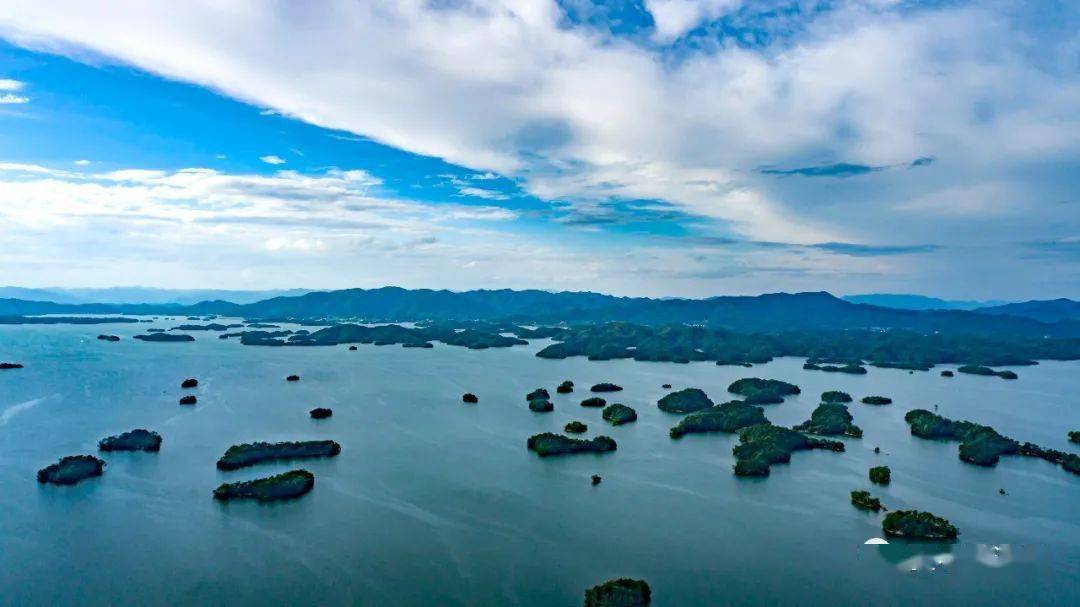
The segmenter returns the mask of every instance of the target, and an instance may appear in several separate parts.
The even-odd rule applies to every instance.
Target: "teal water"
[[[618,575],[644,578],[652,584],[655,605],[760,605],[911,604],[1080,605],[1080,478],[1039,460],[1011,456],[990,470],[959,462],[956,445],[911,438],[902,415],[911,408],[938,405],[940,414],[992,425],[1005,435],[1068,451],[1067,430],[1080,428],[1080,363],[1048,363],[1018,370],[1019,381],[873,369],[865,377],[802,371],[801,360],[785,359],[752,369],[628,361],[544,360],[532,356],[543,344],[481,352],[438,345],[430,350],[385,347],[257,348],[199,333],[195,343],[159,344],[128,339],[147,326],[0,326],[0,359],[24,362],[26,369],[0,372],[0,605],[230,604],[421,605],[580,605],[583,589]],[[803,395],[765,409],[773,423],[788,425],[806,420],[824,389],[892,396],[890,407],[849,406],[866,437],[846,440],[847,453],[800,452],[765,479],[737,479],[732,473],[734,436],[721,434],[669,439],[666,431],[679,419],[655,408],[664,383],[700,387],[721,403],[727,383],[751,374],[800,384]],[[246,441],[333,438],[344,446],[339,458],[302,463],[317,476],[313,492],[296,501],[268,505],[215,502],[209,492],[221,482],[268,476],[300,465],[264,465],[224,474],[213,463],[229,445]],[[880,535],[880,517],[851,507],[848,493],[866,487],[891,508],[925,509],[950,519],[963,533],[958,544],[863,546],[865,539]],[[156,430],[165,438],[159,454],[105,454],[106,474],[73,487],[39,486],[34,472],[64,455],[95,452],[99,438],[138,427]],[[529,434],[560,429],[574,418],[619,441],[617,453],[541,460],[524,448]],[[637,408],[639,422],[610,428],[597,410],[578,407],[587,386],[600,381],[616,382],[627,389],[608,398]],[[539,415],[526,409],[525,392],[542,385],[552,391],[555,412]],[[181,408],[179,382],[186,377],[199,377],[198,406]],[[866,469],[879,463],[892,466],[892,485],[870,488]],[[306,413],[316,405],[334,408],[332,419],[315,422]],[[575,395],[555,395],[553,387],[566,378],[579,385]],[[118,344],[94,340],[100,331],[124,336]],[[479,406],[459,402],[465,390],[480,396]],[[933,556],[952,562],[930,571]],[[303,376],[296,385],[283,381],[292,372]],[[594,472],[605,480],[595,488],[588,481]]]

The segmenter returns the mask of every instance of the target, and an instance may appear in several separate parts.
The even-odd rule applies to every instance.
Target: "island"
[[[669,413],[681,414],[690,413],[703,410],[708,408],[714,406],[713,402],[706,394],[703,390],[696,388],[688,388],[671,393],[661,398],[658,402],[658,408],[662,411]]]
[[[478,403],[478,398],[475,394],[471,393],[466,393],[462,395],[462,403],[474,404]]]
[[[583,433],[587,431],[587,425],[582,422],[576,420],[567,423],[564,428],[564,431],[568,433],[574,433],[578,434]]]
[[[179,405],[195,405],[197,402],[197,397],[194,395],[184,395],[179,400]]]
[[[556,392],[561,394],[572,393],[574,389],[574,382],[567,380],[559,384],[560,385],[556,388]]]
[[[868,491],[862,490],[851,491],[850,497],[852,505],[859,509],[877,512],[885,509],[878,498],[872,496]]]
[[[779,380],[755,378],[741,378],[729,385],[728,392],[743,396],[745,401],[749,404],[781,404],[785,396],[801,394],[801,390],[798,386]]]
[[[594,487],[595,486],[601,483],[602,479],[600,475],[594,474],[591,477],[591,483]]]
[[[195,337],[184,334],[162,333],[150,333],[142,335],[135,335],[134,338],[135,339],[147,342],[159,342],[163,343],[178,342],[191,342],[195,341]]]
[[[619,403],[615,403],[604,408],[602,412],[602,418],[614,425],[620,425],[636,421],[637,417],[636,411],[632,407]]]
[[[862,438],[862,429],[852,423],[853,418],[846,405],[839,403],[822,403],[812,411],[810,419],[794,427],[795,430],[812,434],[830,436],[846,436],[854,438]]]
[[[912,371],[928,371],[934,367],[935,364],[923,362],[886,362],[877,361],[869,363],[875,368],[898,369]]]
[[[611,392],[622,391],[623,389],[621,386],[611,383],[604,382],[596,384],[591,387],[591,392]]]
[[[1005,379],[1013,380],[1019,378],[1015,372],[1008,370],[997,371],[988,367],[975,365],[965,365],[958,368],[957,372],[974,375],[989,376],[996,376]]]
[[[888,485],[891,480],[891,469],[887,466],[877,466],[869,469],[869,480],[873,483],[881,485]]]
[[[348,347],[349,352],[350,351],[357,351],[358,349],[359,348],[355,345],[352,345]]]
[[[115,335],[104,334],[100,334],[97,336],[97,340],[112,342],[120,341],[120,337]]]
[[[217,462],[217,468],[221,470],[234,470],[268,461],[273,461],[337,456],[340,452],[342,446],[333,440],[313,440],[311,441],[296,441],[272,443],[260,442],[235,445],[231,446]]]
[[[753,425],[739,430],[739,444],[732,449],[737,461],[733,472],[738,476],[769,476],[771,464],[789,462],[793,451],[820,449],[842,452],[846,449],[842,442],[811,437],[790,429],[766,423]]]
[[[849,393],[833,390],[822,392],[821,398],[821,402],[830,403],[849,403],[853,400]]]
[[[893,402],[891,398],[882,396],[866,396],[861,399],[861,403],[869,405],[887,405]]]
[[[808,362],[803,365],[803,370],[814,370],[818,371],[851,374],[861,375],[867,373],[867,368],[854,364],[847,364],[839,366],[835,365],[822,365]]]
[[[1068,431],[1068,438],[1070,442],[1076,443],[1080,443],[1080,430],[1076,431]]]
[[[548,432],[531,436],[527,442],[527,448],[543,457],[582,453],[598,453],[615,451],[617,447],[616,442],[612,438],[605,436],[599,436],[589,440],[573,438]]]
[[[407,348],[413,348],[430,349],[434,348],[434,344],[430,342],[410,342],[402,344],[402,347]]]
[[[24,366],[20,363],[4,362],[0,362],[0,370],[5,370],[22,369]]]
[[[672,384],[668,383],[662,384],[662,389],[670,389],[672,388]]]
[[[295,374],[293,374],[286,377],[286,381],[291,382],[297,382],[300,380],[300,376]]]
[[[333,413],[332,410],[333,409],[321,407],[317,407],[310,410],[309,414],[311,418],[316,419],[325,419],[331,417]]]
[[[580,406],[585,407],[598,408],[606,406],[607,402],[606,400],[600,397],[591,397],[584,399],[580,402]]]
[[[184,324],[171,328],[170,331],[204,331],[221,332],[231,329],[244,327],[244,324],[232,324],[226,325],[215,323],[212,323],[203,325],[195,324]]]
[[[37,472],[37,479],[39,483],[47,483],[59,485],[73,485],[85,479],[102,475],[105,461],[90,455],[77,455],[75,456],[66,456],[60,459],[58,463],[52,464],[42,469]]]
[[[528,405],[529,409],[535,412],[551,412],[554,408],[553,404],[546,398],[537,398],[535,399],[529,400]]]
[[[200,384],[196,378],[189,378],[181,381],[181,389],[189,389],[197,387]]]
[[[531,392],[526,395],[526,400],[530,401],[538,399],[550,399],[550,394],[545,388],[539,388]]]
[[[753,425],[769,423],[764,414],[764,410],[760,407],[749,405],[741,401],[730,401],[720,405],[707,408],[690,414],[680,420],[678,424],[669,430],[669,436],[675,440],[687,434],[696,433],[723,432],[731,433]]]
[[[299,469],[268,477],[253,480],[222,484],[213,491],[214,498],[219,500],[252,499],[262,502],[290,499],[301,496],[311,491],[314,485],[314,475],[306,470]]]
[[[133,451],[156,452],[160,450],[162,438],[158,433],[144,429],[135,429],[118,435],[110,436],[99,441],[99,451]]]
[[[943,377],[954,377],[954,372],[950,370],[943,370],[940,375]]]
[[[651,602],[651,589],[646,581],[626,578],[620,578],[605,582],[590,589],[585,592],[584,607],[647,607]]]
[[[926,512],[911,510],[899,510],[891,512],[885,516],[882,526],[884,533],[890,537],[920,540],[942,541],[955,540],[959,534],[958,529],[947,520]]]

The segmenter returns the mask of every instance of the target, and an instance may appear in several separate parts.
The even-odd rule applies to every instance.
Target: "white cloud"
[[[80,159],[73,162],[76,166],[87,166],[91,164],[91,161],[86,159]]]
[[[0,78],[0,91],[11,92],[16,92],[21,91],[25,87],[25,83],[17,80]]]
[[[704,21],[716,19],[725,12],[738,7],[744,0],[646,0],[645,5],[653,18],[655,26],[655,39],[666,43],[680,37]]]
[[[259,160],[267,164],[278,165],[285,164],[286,160],[276,155],[266,155],[260,157]]]
[[[27,104],[30,100],[28,97],[11,94],[4,94],[0,96],[0,105],[19,104]]]

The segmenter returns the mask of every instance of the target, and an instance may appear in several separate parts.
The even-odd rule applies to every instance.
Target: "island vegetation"
[[[600,397],[589,397],[580,401],[580,406],[585,407],[594,408],[598,408],[606,406],[607,402],[606,400]]]
[[[873,483],[881,485],[888,485],[891,481],[891,469],[887,466],[877,466],[869,469],[869,480]]]
[[[200,384],[196,378],[187,378],[181,382],[181,389],[191,389],[196,387]]]
[[[821,402],[830,403],[848,403],[852,402],[852,398],[849,393],[833,390],[822,392],[821,398]]]
[[[564,428],[564,431],[568,433],[574,433],[576,434],[585,433],[588,429],[586,424],[580,421],[575,420],[567,423]]]
[[[478,403],[478,398],[475,394],[471,393],[464,393],[462,396],[462,403],[474,404]]]
[[[879,499],[871,495],[868,491],[862,490],[856,490],[851,492],[850,496],[852,505],[859,509],[878,512],[885,508],[881,503]]]
[[[332,457],[340,454],[341,446],[334,440],[312,440],[310,441],[296,441],[272,443],[260,442],[235,445],[231,446],[217,462],[217,468],[223,470],[233,470],[263,462],[311,458]]]
[[[214,498],[220,500],[252,499],[262,502],[291,499],[301,496],[311,491],[314,485],[314,475],[306,470],[299,469],[259,479],[222,484],[213,491]]]
[[[594,487],[602,482],[602,478],[600,475],[594,474],[591,477],[591,483]]]
[[[572,393],[574,389],[574,382],[567,380],[559,384],[556,389],[556,392],[562,394]]]
[[[211,323],[209,324],[184,324],[171,328],[170,331],[207,331],[220,332],[236,328],[242,328],[246,325],[240,324],[232,324],[226,325],[215,323]]]
[[[1076,431],[1068,431],[1068,438],[1071,442],[1076,443],[1080,443],[1080,430]]]
[[[861,403],[869,405],[887,405],[893,402],[891,398],[882,396],[866,396],[861,399]]]
[[[722,432],[732,433],[753,425],[769,423],[764,414],[764,410],[760,407],[749,405],[741,401],[730,401],[725,403],[694,412],[682,418],[676,426],[670,429],[669,436],[674,439],[680,438],[686,434],[697,433]]]
[[[846,449],[842,442],[811,437],[796,431],[767,423],[749,426],[738,431],[740,443],[732,449],[737,461],[733,469],[737,476],[768,476],[772,464],[789,462],[793,452],[802,450],[821,449],[842,452]]]
[[[45,467],[37,472],[37,479],[39,483],[47,483],[59,485],[73,485],[85,479],[102,475],[105,464],[103,460],[90,455],[63,456],[58,462]]]
[[[135,334],[134,339],[149,342],[173,343],[182,342],[191,342],[195,341],[195,337],[184,334],[162,333],[146,333],[148,334],[136,335]]]
[[[24,365],[20,363],[6,362],[0,362],[0,370],[9,370],[20,369],[24,368]]]
[[[954,372],[950,370],[943,370],[940,375],[943,377],[954,377]]]
[[[636,421],[637,417],[636,411],[632,407],[619,403],[615,403],[604,408],[602,412],[602,418],[614,425],[620,425]]]
[[[803,366],[803,370],[813,370],[827,372],[843,373],[848,374],[862,375],[867,373],[867,369],[862,366],[854,364],[836,365],[824,365],[807,362]]]
[[[99,334],[96,339],[102,341],[115,342],[120,341],[120,337],[115,335],[105,334]]]
[[[651,589],[646,581],[627,578],[620,578],[605,582],[590,589],[585,592],[584,607],[647,607],[651,602]]]
[[[536,398],[528,401],[528,405],[529,409],[535,412],[551,412],[554,408],[553,404],[546,398]]]
[[[663,411],[669,413],[681,414],[690,413],[703,410],[708,408],[714,406],[714,402],[708,397],[704,391],[698,388],[687,388],[669,394],[661,398],[658,402],[658,408]]]
[[[291,382],[297,382],[300,380],[300,376],[295,374],[293,374],[286,377],[286,381]]]
[[[197,404],[197,397],[194,395],[184,395],[179,400],[179,405],[193,405]]]
[[[798,394],[802,391],[797,385],[778,380],[755,378],[741,378],[729,385],[728,392],[743,396],[746,403],[755,405],[774,404],[779,404],[783,402],[785,396]]]
[[[317,407],[310,410],[309,414],[311,418],[316,419],[327,419],[333,415],[332,409],[323,407]]]
[[[534,390],[526,395],[526,400],[529,401],[540,399],[550,399],[550,395],[548,391],[544,388],[539,388]]]
[[[913,371],[928,371],[934,367],[934,364],[925,362],[878,362],[877,361],[870,363],[872,366],[877,368],[906,370]]]
[[[99,441],[99,451],[135,451],[158,452],[163,439],[158,433],[144,429],[135,429],[118,435],[110,436]]]
[[[819,404],[811,414],[811,418],[793,428],[798,431],[812,434],[830,436],[845,436],[855,438],[862,438],[862,429],[852,423],[853,418],[846,405],[839,403],[826,403]]]
[[[939,541],[954,540],[959,536],[959,530],[947,520],[929,513],[912,510],[899,510],[891,512],[885,516],[882,526],[884,532],[887,536],[907,539]]]
[[[596,384],[591,387],[591,392],[611,392],[622,391],[623,389],[621,386],[611,383],[604,382]]]
[[[573,438],[549,432],[531,436],[527,442],[527,448],[542,457],[592,452],[597,453],[615,451],[617,447],[616,442],[612,438],[605,436],[598,436],[590,440]]]
[[[997,371],[986,366],[972,365],[963,365],[958,368],[957,371],[965,374],[987,376],[996,376],[1005,379],[1017,379],[1018,375],[1014,372],[1009,370],[1005,370]]]

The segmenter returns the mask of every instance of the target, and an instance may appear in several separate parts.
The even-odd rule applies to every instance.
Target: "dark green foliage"
[[[116,342],[120,341],[120,337],[115,335],[101,334],[97,336],[97,340],[112,342]]]
[[[1015,372],[1008,370],[996,371],[988,367],[973,365],[965,365],[958,368],[957,371],[961,373],[967,374],[987,376],[996,376],[1005,379],[1017,379],[1018,377]]]
[[[954,377],[954,372],[950,370],[944,370],[940,373],[942,377]]]
[[[703,391],[697,388],[688,388],[671,393],[661,398],[658,402],[658,406],[660,410],[670,413],[690,413],[712,407],[714,403]]]
[[[587,431],[587,425],[582,422],[578,421],[572,421],[565,424],[564,431],[568,433],[583,433]]]
[[[688,415],[669,431],[670,438],[679,438],[686,434],[695,433],[718,432],[735,432],[743,428],[757,424],[767,424],[768,422],[761,407],[752,406],[740,401],[730,401],[717,406],[707,408]]]
[[[298,382],[300,379],[299,375],[297,375],[293,374],[286,377],[286,381],[291,382]]]
[[[135,335],[133,339],[149,342],[190,342],[195,341],[195,338],[189,335],[183,334],[161,333],[150,333],[142,335]]]
[[[959,534],[958,529],[945,519],[936,516],[930,513],[911,510],[907,511],[901,510],[892,512],[886,515],[882,525],[884,533],[888,536],[922,540],[955,540]]]
[[[778,380],[755,378],[744,378],[737,380],[728,386],[728,391],[749,398],[759,393],[769,395],[773,398],[799,394],[801,391],[799,387],[793,384]]]
[[[402,347],[407,348],[411,348],[430,349],[435,348],[433,344],[429,342],[422,342],[414,343],[411,342],[402,344]],[[480,348],[472,348],[475,349],[482,349]]]
[[[808,362],[802,366],[804,370],[814,370],[828,372],[833,372],[859,375],[866,374],[867,372],[866,368],[858,365],[853,365],[849,364],[840,366],[834,365],[821,365]]]
[[[878,396],[866,396],[861,399],[862,404],[875,405],[887,405],[893,403],[892,399],[888,397]]]
[[[868,491],[860,490],[852,491],[850,495],[852,504],[856,507],[860,509],[878,512],[884,508],[879,499],[872,496]]]
[[[179,405],[195,405],[197,402],[197,397],[194,395],[185,395],[179,399]]]
[[[241,343],[247,345],[308,346],[327,346],[354,343],[381,345],[400,344],[405,347],[420,348],[431,348],[433,341],[474,349],[508,347],[528,344],[521,338],[504,336],[501,329],[507,328],[484,325],[480,328],[474,328],[467,323],[438,324],[414,328],[409,328],[394,324],[374,326],[351,324],[336,324],[311,333],[296,332],[284,342],[278,339],[284,333],[246,332],[242,334]],[[463,325],[467,327],[458,331]]]
[[[551,412],[554,408],[553,404],[545,398],[537,398],[529,401],[528,405],[529,409],[535,412]]]
[[[159,451],[162,439],[158,433],[143,429],[137,429],[118,435],[108,437],[99,441],[99,451],[139,451],[154,452]]]
[[[872,362],[870,365],[878,368],[883,368],[907,370],[928,371],[935,366],[931,363],[919,362]]]
[[[888,485],[891,480],[891,469],[887,466],[876,466],[869,469],[869,480],[873,483],[883,485]]]
[[[60,459],[58,463],[52,464],[38,471],[37,477],[38,483],[48,483],[60,485],[73,485],[84,479],[102,475],[105,462],[98,458],[88,455],[79,455],[75,456],[66,456]]]
[[[546,400],[550,399],[550,395],[548,391],[544,388],[539,388],[531,392],[526,395],[526,400],[529,401],[540,399]]]
[[[23,365],[20,363],[4,362],[0,362],[0,370],[7,370],[22,369]]]
[[[580,404],[583,407],[588,407],[597,408],[606,406],[607,402],[606,400],[600,397],[588,397],[590,398],[583,399]]]
[[[621,386],[611,383],[604,382],[603,383],[596,384],[591,387],[591,392],[612,392],[624,390]]]
[[[309,492],[314,487],[314,475],[308,471],[299,469],[269,477],[246,481],[222,484],[213,491],[214,498],[220,500],[247,499],[254,499],[262,502],[296,498]]]
[[[1072,442],[1076,443],[1080,443],[1080,431],[1068,431],[1068,439]]]
[[[844,444],[840,442],[810,437],[793,430],[769,424],[757,424],[739,430],[740,443],[732,450],[737,460],[734,468],[736,476],[768,476],[771,464],[789,462],[793,451],[813,449],[825,449],[840,452],[844,451]]]
[[[316,440],[312,441],[281,442],[275,443],[258,442],[231,446],[217,462],[217,468],[223,470],[233,470],[267,461],[273,461],[319,457],[331,457],[339,454],[341,447],[337,442],[330,440]]]
[[[324,419],[328,418],[332,416],[332,409],[320,407],[312,409],[309,413],[310,417],[314,419]]]
[[[651,589],[645,580],[637,580],[626,578],[622,578],[608,581],[585,591],[584,607],[647,607],[651,601]]]
[[[574,388],[574,382],[567,380],[561,383],[556,389],[557,392],[561,394],[572,393]]]
[[[763,390],[747,396],[744,400],[745,403],[755,405],[776,404],[780,404],[784,402],[783,396],[782,396],[775,392],[768,390]]]
[[[1052,463],[1060,464],[1065,470],[1075,474],[1080,474],[1080,455],[1072,453],[1067,453],[1053,449],[1045,449],[1031,443],[1026,442],[1021,445],[1019,453],[1022,455],[1032,457],[1038,457]]]
[[[170,329],[170,331],[211,331],[220,332],[235,328],[241,328],[245,326],[242,324],[234,324],[224,325],[217,323],[211,323],[203,325],[193,324],[184,324]]]
[[[188,389],[197,387],[199,383],[197,379],[193,378],[189,378],[184,380],[181,384],[181,389]]]
[[[466,393],[462,395],[462,403],[474,404],[478,403],[478,398],[475,394],[471,393]]]
[[[541,433],[530,437],[527,442],[527,447],[542,457],[591,452],[607,452],[616,450],[617,446],[615,441],[611,438],[606,436],[599,436],[589,440],[577,439],[552,433]]]
[[[594,486],[599,484],[603,481],[600,475],[595,474],[591,476],[591,484]]]
[[[626,405],[619,403],[615,403],[604,408],[602,412],[602,418],[614,425],[619,425],[632,422],[637,420],[637,415],[634,409]]]
[[[852,398],[848,393],[840,391],[831,390],[822,393],[821,397],[821,401],[827,403],[848,403],[852,402]]]
[[[813,434],[833,436],[842,435],[857,438],[862,438],[862,430],[857,426],[851,423],[853,419],[846,405],[839,403],[821,403],[812,413],[809,420],[794,427],[794,430]]]

